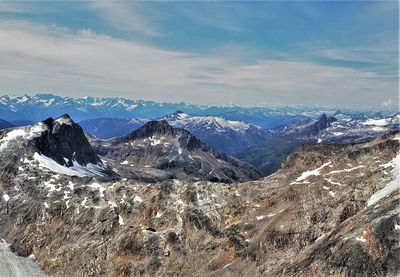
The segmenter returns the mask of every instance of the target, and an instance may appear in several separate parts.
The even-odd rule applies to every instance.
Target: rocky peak
[[[72,166],[74,161],[82,165],[85,165],[89,163],[96,164],[101,163],[99,157],[95,154],[82,129],[79,125],[72,120],[68,114],[65,114],[60,117],[55,119],[51,118],[47,119],[41,122],[48,127],[48,131],[43,132],[40,136],[33,138],[34,143],[38,149],[40,153],[55,160],[61,165]]]
[[[151,168],[168,172],[175,178],[181,179],[202,180],[211,180],[221,182],[226,182],[243,181],[261,178],[261,173],[252,166],[213,149],[186,130],[172,127],[168,122],[164,120],[158,121],[150,121],[140,128],[126,136],[105,141],[101,140],[93,141],[92,144],[98,154],[102,156],[118,162],[121,165],[125,165],[129,168],[144,166],[147,169]]]
[[[338,120],[334,117],[328,116],[326,114],[322,114],[318,120],[314,123],[316,124],[322,129],[327,129],[325,128],[330,127],[331,123],[336,121]]]
[[[158,121],[154,120],[148,122],[141,127],[125,137],[125,138],[129,140],[141,138],[145,138],[153,136],[154,134],[165,135],[174,135],[176,132],[172,126],[168,124],[167,120],[162,120]]]
[[[182,111],[179,110],[166,116],[161,119],[164,119],[168,121],[172,121],[188,118],[189,116],[189,115]]]
[[[179,144],[184,148],[188,148],[188,150],[193,150],[202,146],[206,147],[200,140],[195,137],[188,131],[184,129],[176,128],[172,127],[166,120],[161,120],[157,121],[156,120],[148,122],[144,125],[130,134],[124,137],[115,140],[116,144],[125,141],[129,141],[139,139],[143,139],[147,138],[156,137],[168,136],[172,138],[178,138]]]
[[[314,122],[309,124],[308,128],[305,128],[304,130],[304,134],[308,136],[315,136],[319,134],[320,132],[321,131],[331,126],[331,123],[336,121],[338,120],[334,117],[328,116],[326,114],[322,114],[319,118],[319,119]]]

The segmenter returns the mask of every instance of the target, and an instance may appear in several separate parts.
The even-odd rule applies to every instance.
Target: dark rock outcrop
[[[86,165],[90,163],[95,164],[103,163],[93,150],[84,133],[81,127],[71,120],[70,116],[66,114],[56,119],[48,118],[42,122],[49,128],[39,136],[32,139],[32,143],[37,147],[39,153],[56,160],[60,165],[73,166],[72,160],[81,165]]]

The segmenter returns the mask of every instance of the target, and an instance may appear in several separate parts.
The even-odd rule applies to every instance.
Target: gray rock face
[[[186,130],[172,127],[168,122],[164,121],[151,121],[147,123],[142,127],[126,136],[103,141],[101,140],[91,142],[94,148],[98,154],[118,162],[123,165],[131,166],[140,165],[145,167],[158,169],[171,173],[176,179],[201,180],[205,180],[230,183],[236,181],[244,181],[253,180],[261,177],[261,173],[252,166],[229,156],[221,152],[212,149]]]
[[[44,271],[53,276],[285,276],[396,276],[400,273],[399,252],[400,213],[399,176],[399,133],[392,133],[367,143],[347,145],[314,145],[301,148],[292,154],[274,175],[256,181],[228,184],[199,181],[168,180],[154,184],[128,180],[101,181],[95,178],[69,176],[28,168],[14,176],[1,176],[0,184],[0,236],[10,242],[14,251],[23,256],[34,255]],[[169,126],[159,126],[166,136]],[[150,135],[144,129],[143,134]]]

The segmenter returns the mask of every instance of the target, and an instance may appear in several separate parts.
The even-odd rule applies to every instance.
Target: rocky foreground
[[[0,276],[5,277],[27,277],[25,276],[34,277],[41,277],[46,276],[38,267],[33,258],[33,256],[29,257],[23,257],[19,256],[11,251],[8,244],[0,241]]]
[[[0,236],[10,243],[12,249],[22,256],[34,255],[43,271],[53,276],[329,276],[398,276],[400,272],[400,198],[399,193],[400,175],[399,134],[394,133],[365,144],[351,145],[317,145],[304,147],[291,155],[280,170],[271,176],[255,181],[231,184],[169,180],[153,184],[130,180],[103,181],[95,177],[83,177],[63,175],[44,168],[28,157],[21,157],[19,167],[13,171],[11,165],[3,169],[0,182]]]

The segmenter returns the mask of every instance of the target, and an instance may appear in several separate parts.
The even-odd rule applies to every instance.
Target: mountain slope
[[[106,139],[119,136],[123,136],[128,134],[142,126],[146,121],[141,119],[133,118],[126,119],[122,118],[99,118],[95,119],[90,119],[82,121],[78,124],[87,132],[94,135],[99,138]]]
[[[162,118],[162,120],[166,120],[171,125],[177,128],[182,128],[187,130],[200,139],[212,147],[229,154],[237,153],[246,148],[261,142],[267,137],[271,136],[271,132],[258,126],[239,121],[235,121],[227,120],[221,117],[209,116],[191,116],[179,111]]]
[[[226,182],[243,181],[259,178],[261,175],[255,168],[250,165],[228,156],[224,153],[213,150],[186,130],[172,127],[165,121],[150,121],[140,128],[126,136],[103,141],[91,142],[98,154],[126,165],[141,165],[147,167],[160,169],[169,172],[179,179],[209,180]]]
[[[0,236],[9,241],[16,252],[24,256],[34,255],[45,272],[53,276],[95,275],[100,276],[330,276],[397,276],[400,271],[398,260],[400,221],[398,215],[400,211],[399,178],[399,133],[393,133],[367,143],[352,145],[313,145],[302,148],[291,155],[281,169],[271,176],[252,182],[229,184],[172,180],[152,185],[135,181],[93,182],[84,178],[67,176],[59,181],[59,190],[52,190],[36,179],[29,181],[32,173],[2,180],[0,188]]]
[[[276,129],[274,135],[265,139],[265,141],[257,145],[252,146],[235,155],[239,159],[246,161],[255,166],[265,174],[270,174],[276,171],[289,154],[299,147],[303,145],[318,143],[331,144],[362,143],[375,138],[393,130],[399,130],[399,119],[398,115],[378,120],[369,118],[364,115],[360,116],[349,116],[338,113],[333,117],[323,114],[317,119],[296,125]]]
[[[294,126],[293,127],[283,131],[279,134],[282,136],[295,139],[298,140],[302,140],[318,136],[322,131],[330,127],[337,119],[333,117],[327,116],[326,114],[322,114],[317,120],[307,123]]]
[[[32,168],[33,164],[38,165],[43,168],[52,172],[73,176],[110,176],[114,174],[100,159],[93,150],[79,125],[73,122],[68,115],[64,115],[56,119],[50,118],[33,125],[0,131],[0,175],[14,174],[19,171],[23,172]]]
[[[0,130],[2,129],[11,128],[15,126],[11,123],[5,120],[0,119]]]

